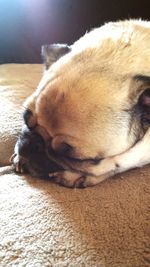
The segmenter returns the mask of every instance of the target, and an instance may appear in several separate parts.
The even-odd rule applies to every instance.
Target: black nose
[[[56,147],[54,149],[56,153],[62,156],[69,156],[73,148],[68,144],[64,142],[61,143]]]

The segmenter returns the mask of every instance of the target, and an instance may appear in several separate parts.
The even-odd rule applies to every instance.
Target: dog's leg
[[[56,181],[57,182],[64,185],[64,186],[73,187],[84,187],[91,186],[95,185],[112,176],[118,173],[120,173],[136,167],[141,167],[149,163],[150,163],[150,128],[146,133],[144,137],[133,147],[131,148],[127,151],[119,155],[102,160],[100,164],[99,165],[88,168],[89,175],[84,176],[84,174],[79,173],[75,172],[67,171],[55,173]]]
[[[90,169],[90,173],[95,176],[103,175],[104,174],[108,172],[114,172],[114,174],[118,173],[137,167],[141,167],[146,164],[150,163],[150,129],[149,129],[141,140],[138,142],[131,148],[125,152],[116,156],[104,159],[99,165],[91,167]]]
[[[141,167],[149,163],[150,163],[150,128],[146,133],[144,137],[133,147],[131,148],[127,151],[119,155],[112,157],[104,159],[99,165],[91,167],[91,168],[87,170],[90,172],[92,176],[87,176],[84,182],[84,186],[90,186],[95,185],[99,183],[107,178],[116,174],[119,173],[126,171],[133,168],[140,167]]]
[[[67,170],[68,171],[59,171],[54,173],[50,173],[49,176],[54,182],[64,186],[66,187],[75,188],[84,188],[89,186],[93,186],[101,182],[110,176],[112,176],[109,174],[108,176],[108,173],[104,175],[98,176],[98,177],[90,175],[85,175],[81,173]]]

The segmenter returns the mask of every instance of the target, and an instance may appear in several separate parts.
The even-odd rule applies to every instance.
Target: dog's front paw
[[[51,173],[50,172],[49,177],[53,179],[54,181],[55,182],[66,187],[74,188],[75,187],[85,187],[81,185],[84,181],[85,177],[80,173],[75,172],[71,171],[66,170],[68,171],[66,171],[62,171]]]
[[[105,179],[104,177],[101,177],[101,180],[100,177],[89,176],[85,176],[84,174],[71,171],[61,171],[59,172],[51,173],[50,172],[49,177],[53,179],[55,183],[57,183],[66,187],[75,188],[85,188],[91,186],[93,186],[97,184],[101,181]]]
[[[25,168],[25,167],[27,160],[23,157],[18,154],[15,153],[11,156],[10,161],[12,163],[14,167],[16,172],[19,173],[24,173],[26,171]]]

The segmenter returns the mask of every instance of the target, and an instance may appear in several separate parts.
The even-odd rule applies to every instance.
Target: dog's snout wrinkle
[[[55,145],[57,146],[54,145],[52,146],[55,152],[56,153],[61,156],[68,156],[72,150],[72,146],[71,146],[68,144],[64,142],[60,142],[62,143]]]
[[[100,158],[96,157],[96,158],[91,159],[92,164],[95,165],[99,164],[104,158]]]
[[[90,164],[95,165],[99,164],[104,158],[96,158],[98,157],[94,158],[81,158],[83,159],[79,158],[68,157],[70,156],[67,157],[65,158],[72,162],[81,163],[86,163]]]

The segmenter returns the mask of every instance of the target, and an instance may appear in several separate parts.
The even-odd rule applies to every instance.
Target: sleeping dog
[[[31,97],[29,97],[25,103],[26,110],[25,115],[25,120],[28,127],[38,133],[42,132],[42,137],[47,147],[55,156],[55,160],[63,167],[63,171],[58,170],[52,174],[57,182],[66,186],[73,187],[83,186],[84,187],[94,185],[113,175],[136,167],[140,167],[150,162],[150,132],[149,128],[150,116],[150,22],[138,20],[129,20],[125,21],[115,22],[108,23],[101,27],[93,30],[82,37],[70,47],[63,45],[55,45],[43,47],[43,55],[45,62],[45,72],[37,89]]]

